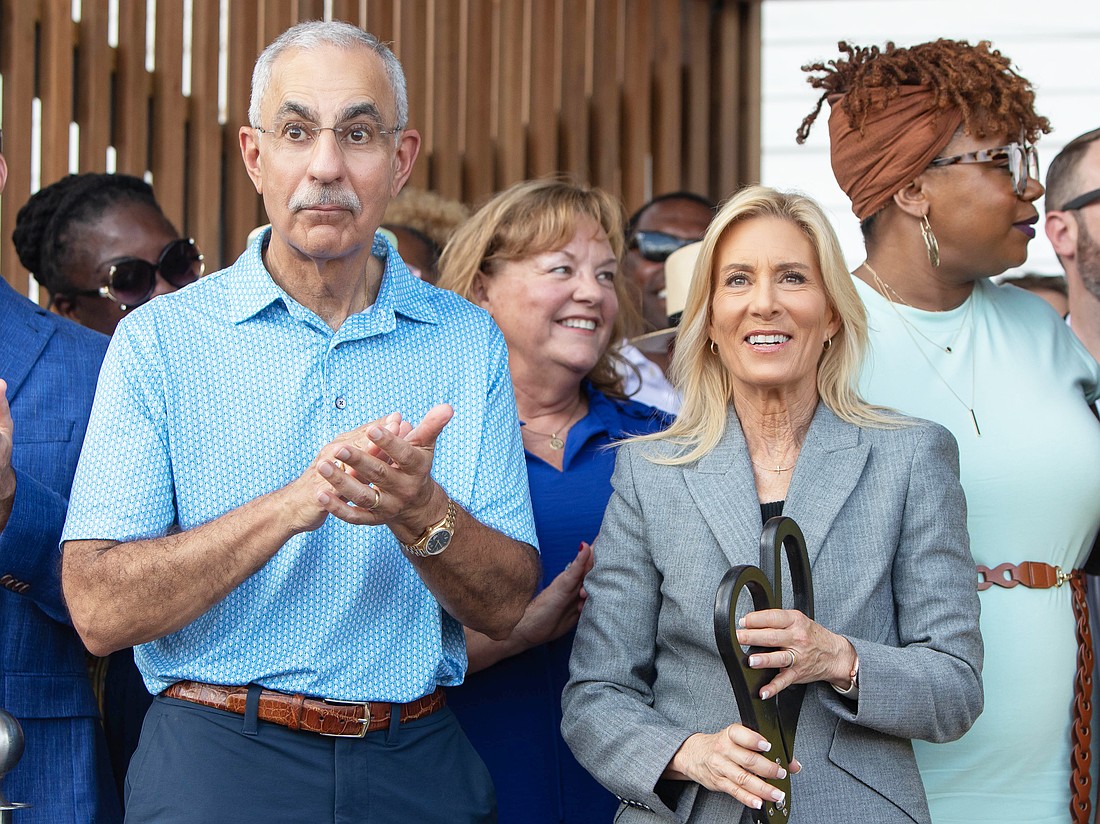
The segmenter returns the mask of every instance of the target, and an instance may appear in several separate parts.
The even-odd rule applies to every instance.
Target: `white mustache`
[[[290,210],[294,212],[321,206],[336,206],[347,209],[357,215],[361,210],[361,202],[356,194],[350,190],[316,183],[300,186],[290,200],[288,206]]]

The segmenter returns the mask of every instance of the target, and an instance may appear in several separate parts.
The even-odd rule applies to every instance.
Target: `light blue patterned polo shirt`
[[[432,475],[451,497],[480,521],[515,539],[537,546],[515,404],[503,338],[489,316],[463,299],[416,279],[380,234],[374,238],[373,253],[386,261],[378,298],[371,309],[349,317],[337,332],[275,285],[261,259],[264,234],[230,267],[140,307],[120,323],[104,362],[88,431],[73,487],[63,539],[130,540],[163,536],[174,523],[189,530],[294,480],[335,436],[396,410],[415,426],[435,404],[451,403],[456,413],[437,441]],[[256,682],[272,689],[346,700],[408,701],[463,679],[466,657],[461,625],[441,610],[386,526],[354,526],[330,516],[318,530],[293,537],[259,570],[203,616],[177,632],[136,648],[136,660],[150,691],[158,692],[180,679],[232,685]]]

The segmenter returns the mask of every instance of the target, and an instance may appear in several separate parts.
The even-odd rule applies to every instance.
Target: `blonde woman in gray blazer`
[[[854,388],[867,338],[865,317],[828,220],[813,200],[756,186],[741,190],[720,210],[702,242],[672,367],[685,399],[681,416],[667,432],[630,441],[619,453],[610,501],[599,537],[571,660],[571,678],[563,696],[563,734],[581,763],[624,802],[615,821],[744,821],[777,791],[763,780],[792,772],[792,823],[850,821],[929,822],[929,812],[909,739],[949,741],[964,734],[982,710],[982,647],[973,561],[969,553],[956,443],[945,428],[866,405]],[[796,762],[783,767],[767,757],[763,736],[739,724],[738,709],[713,638],[713,602],[718,583],[732,564],[758,563],[759,534],[765,518],[780,511],[796,520],[806,537],[815,594],[816,621],[794,610],[767,610],[746,614],[738,641],[774,650],[752,656],[751,665],[780,671],[763,690],[773,695],[792,684],[808,684],[795,745]]]

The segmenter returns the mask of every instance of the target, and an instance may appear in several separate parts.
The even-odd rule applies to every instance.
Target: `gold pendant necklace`
[[[558,434],[567,435],[568,431],[574,422],[574,417],[583,404],[583,397],[579,397],[577,401],[565,423],[558,427],[557,430],[551,433],[547,433],[534,430],[524,423],[521,429],[521,433],[529,433],[533,435],[538,435],[548,439],[550,448],[556,451],[564,450],[565,440]]]
[[[750,460],[755,466],[768,471],[773,471],[778,475],[784,472],[789,471],[794,468],[794,463],[790,466],[784,467],[777,465],[774,468],[770,466],[759,463],[750,458]]]
[[[970,327],[971,379],[970,403],[968,403],[960,396],[937,368],[914,335],[915,333],[940,350],[950,355],[954,350],[952,346],[942,346],[926,336],[901,313],[886,290],[897,296],[899,302],[916,311],[882,280],[868,262],[864,261],[862,266],[868,270],[880,286],[879,291],[902,323],[915,347],[941,382],[955,398],[967,411],[978,438],[982,436],[974,408],[974,402],[976,391],[976,370],[973,334],[973,328],[969,325],[974,303],[977,299],[976,291],[972,291],[963,321],[952,338],[952,345],[964,327]]]

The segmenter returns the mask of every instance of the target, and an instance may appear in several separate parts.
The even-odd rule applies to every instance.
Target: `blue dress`
[[[503,824],[583,824],[612,820],[619,802],[578,764],[560,735],[561,695],[567,679],[573,633],[552,642],[503,660],[485,670],[468,675],[463,686],[449,689],[449,704],[492,775],[498,799],[499,821]],[[612,491],[610,481],[616,453],[605,446],[629,435],[646,434],[664,429],[672,420],[664,413],[636,402],[613,400],[586,384],[589,412],[567,432],[562,472],[529,453],[525,453],[537,535],[540,544],[544,587],[575,557],[582,541],[594,542]]]

